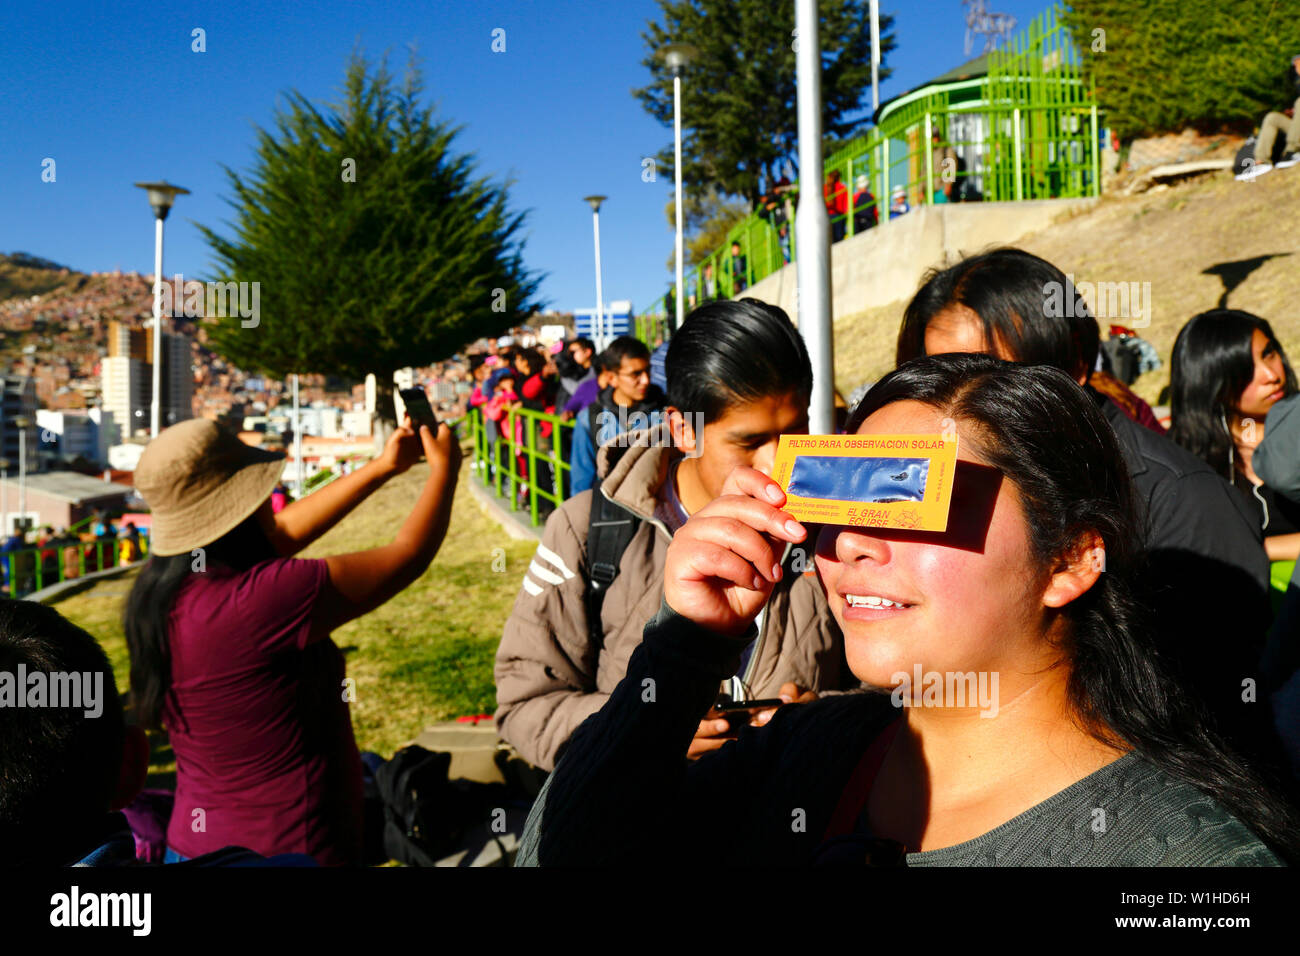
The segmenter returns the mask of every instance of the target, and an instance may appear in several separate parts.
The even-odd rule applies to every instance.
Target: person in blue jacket
[[[660,422],[666,402],[663,390],[650,382],[650,352],[642,342],[629,336],[621,336],[610,343],[602,357],[602,366],[612,372],[613,384],[603,388],[594,402],[579,412],[575,421],[570,466],[570,497],[593,487],[596,474],[596,450],[623,432],[653,426]]]

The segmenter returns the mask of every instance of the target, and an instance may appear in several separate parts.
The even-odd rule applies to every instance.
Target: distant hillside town
[[[0,526],[6,536],[16,530],[74,525],[99,512],[124,512],[142,506],[131,491],[132,474],[150,434],[153,381],[153,275],[121,271],[81,273],[27,253],[0,255]],[[249,444],[283,450],[289,459],[284,476],[290,485],[374,452],[375,386],[322,375],[299,376],[300,467],[295,463],[291,383],[234,368],[209,348],[201,320],[168,314],[164,319],[160,371],[160,427],[193,417],[214,419]],[[423,384],[441,418],[462,416],[473,383],[464,356],[455,356],[428,368],[402,370],[398,382]],[[512,330],[521,339],[536,334],[528,327]]]

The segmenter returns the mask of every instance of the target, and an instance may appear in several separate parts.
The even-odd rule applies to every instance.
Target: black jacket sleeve
[[[601,866],[625,863],[673,865],[716,858],[719,845],[729,839],[744,798],[781,746],[782,732],[764,733],[746,727],[739,739],[693,762],[684,757],[701,717],[716,696],[720,681],[736,671],[742,646],[753,637],[753,629],[741,640],[715,634],[686,619],[662,602],[659,613],[646,625],[643,643],[631,657],[626,675],[603,708],[579,726],[530,814],[516,865]],[[782,723],[779,712],[764,730]]]

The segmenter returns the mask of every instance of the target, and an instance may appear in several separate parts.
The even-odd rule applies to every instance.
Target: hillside
[[[1152,324],[1139,332],[1156,346],[1166,366],[1141,377],[1134,387],[1148,402],[1157,403],[1168,380],[1168,361],[1177,332],[1193,314],[1222,304],[1254,312],[1270,321],[1293,362],[1300,359],[1300,242],[1295,216],[1300,212],[1300,167],[1276,171],[1250,183],[1235,182],[1226,171],[1188,183],[1132,196],[1105,197],[1095,208],[1019,240],[1016,245],[1047,259],[1079,281],[1151,282]],[[840,318],[835,323],[836,385],[844,395],[892,369],[895,340],[906,301]]]
[[[88,281],[88,277],[58,264],[20,252],[0,255],[0,302],[13,298],[41,295],[59,289],[79,289]]]

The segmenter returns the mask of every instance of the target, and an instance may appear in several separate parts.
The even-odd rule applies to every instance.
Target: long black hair
[[[737,301],[713,300],[692,310],[671,340],[664,360],[669,404],[684,412],[700,414],[705,425],[716,421],[733,407],[760,399],[794,393],[807,400],[813,387],[813,371],[803,338],[783,309],[749,297]]]
[[[1077,379],[1092,372],[1101,342],[1098,323],[1068,277],[1050,262],[1017,248],[1004,247],[971,256],[946,269],[932,269],[925,275],[922,285],[907,306],[897,342],[896,359],[898,365],[926,354],[924,339],[929,322],[945,309],[961,306],[971,310],[982,324],[986,343],[1003,343],[1019,363],[1054,366]]]
[[[255,513],[219,539],[194,551],[172,556],[151,556],[139,574],[124,607],[123,622],[130,658],[130,687],[138,722],[148,729],[161,729],[164,704],[171,684],[171,664],[169,640],[170,616],[178,594],[196,573],[210,573],[224,569],[240,572],[277,556]]]
[[[1238,403],[1241,393],[1255,375],[1252,341],[1254,331],[1261,331],[1281,357],[1285,375],[1285,391],[1288,396],[1297,392],[1297,381],[1286,355],[1268,322],[1252,313],[1230,309],[1216,309],[1197,314],[1180,330],[1173,348],[1171,367],[1171,427],[1169,437],[1202,459],[1227,480],[1233,480],[1234,441],[1229,427],[1239,415]]]
[[[1100,742],[1133,749],[1159,768],[1209,794],[1283,857],[1300,860],[1300,829],[1295,812],[1270,781],[1230,748],[1213,728],[1205,708],[1185,689],[1161,655],[1133,586],[1141,561],[1139,522],[1134,490],[1115,435],[1094,402],[1070,377],[1054,368],[1010,363],[982,354],[948,354],[913,360],[886,376],[867,393],[850,417],[846,432],[854,434],[869,415],[891,403],[907,400],[921,401],[966,427],[974,451],[1015,486],[1027,523],[1036,565],[1050,570],[1091,531],[1103,538],[1105,553],[1104,572],[1087,592],[1054,613],[1063,620],[1061,650],[1069,666],[1068,699],[1079,726]]]

